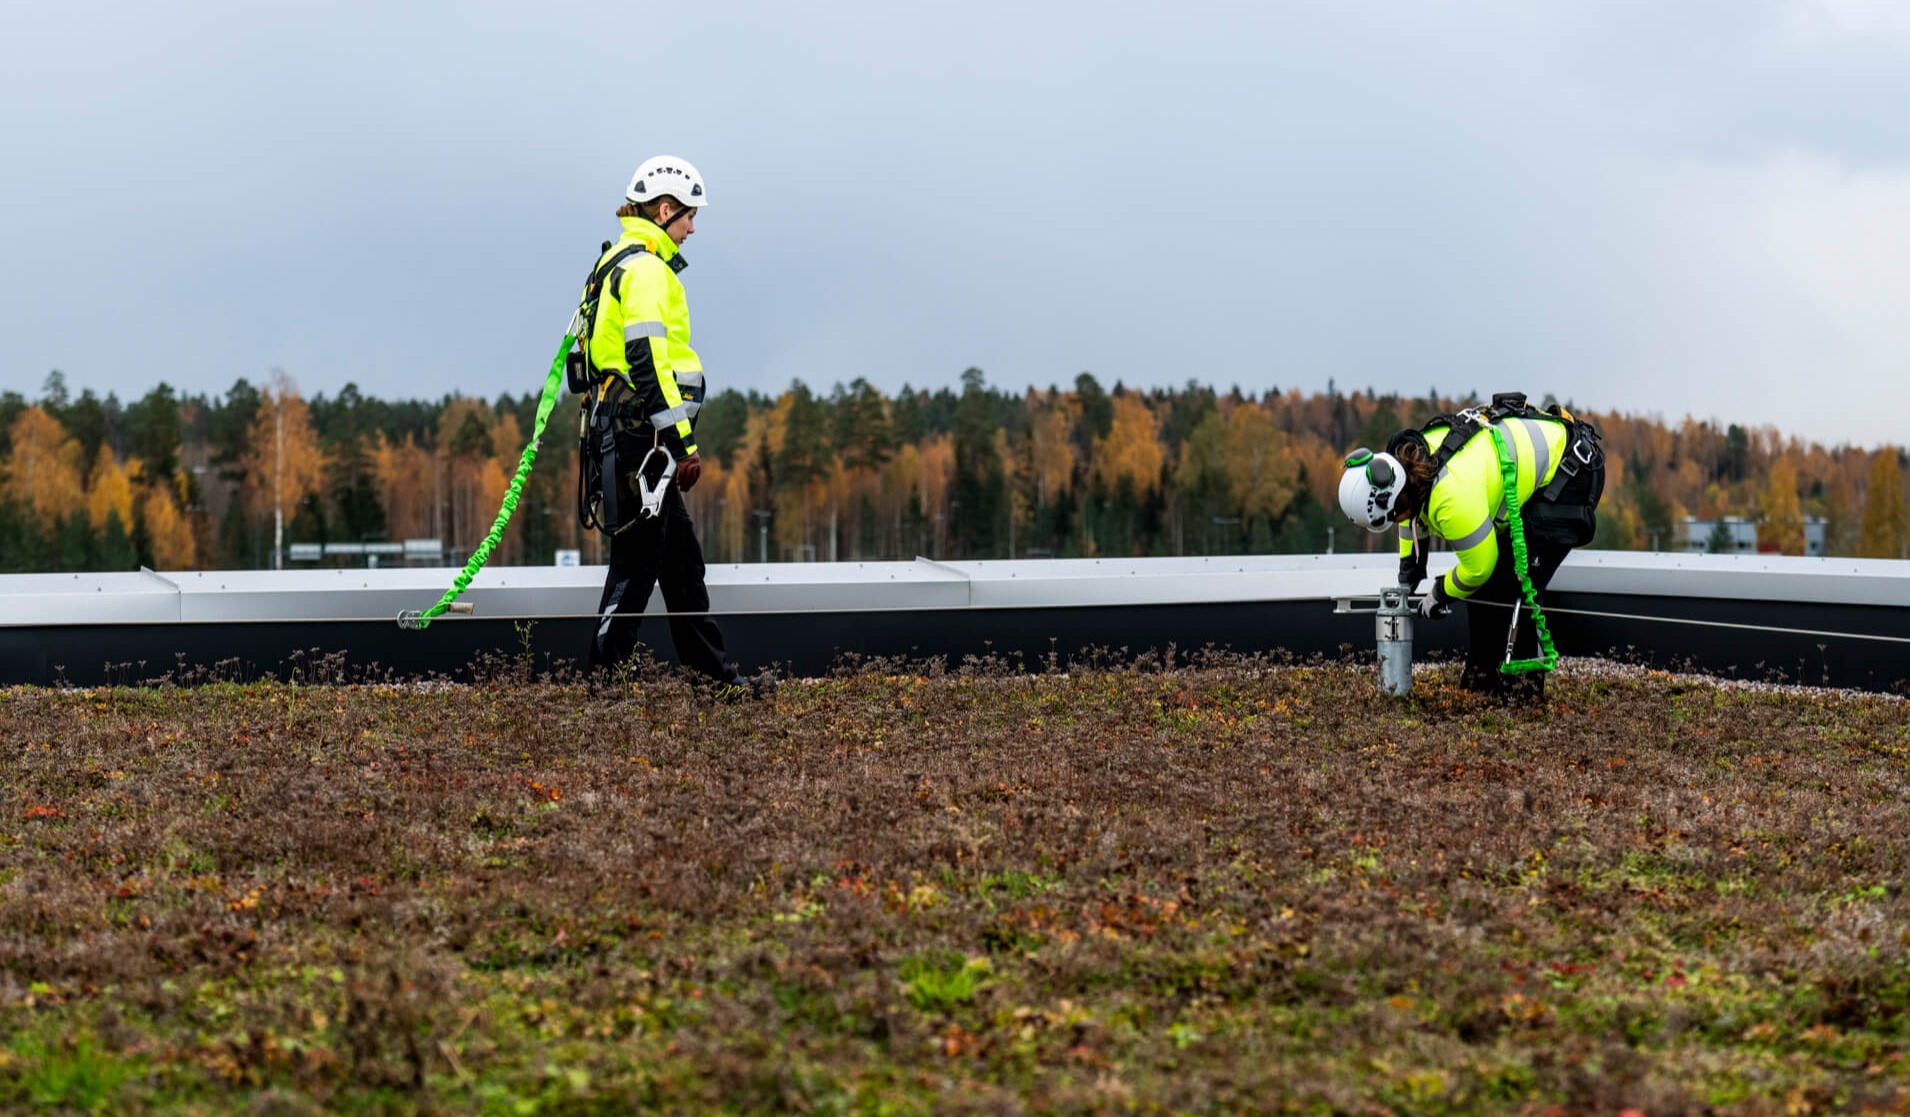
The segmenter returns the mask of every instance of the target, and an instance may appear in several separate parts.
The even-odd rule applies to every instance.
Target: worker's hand
[[[1438,619],[1450,615],[1451,607],[1443,598],[1442,588],[1436,582],[1433,590],[1424,595],[1419,601],[1417,611],[1423,619]]]
[[[679,490],[686,493],[693,489],[700,476],[700,452],[694,452],[678,462],[675,476]]]

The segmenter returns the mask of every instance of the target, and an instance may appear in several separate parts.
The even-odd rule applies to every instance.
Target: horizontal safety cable
[[[1710,620],[1619,613],[1558,607],[1547,604],[1544,609],[1547,614],[1583,616],[1632,621],[1690,625],[1780,634],[1910,644],[1910,637],[1817,630]],[[1464,603],[1499,608],[1511,608],[1507,603],[1492,601],[1468,601]]]

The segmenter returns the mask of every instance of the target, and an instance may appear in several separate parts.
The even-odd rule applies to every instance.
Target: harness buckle
[[[1581,436],[1573,444],[1571,448],[1572,454],[1584,465],[1588,466],[1592,465],[1597,449],[1596,445],[1588,438]]]

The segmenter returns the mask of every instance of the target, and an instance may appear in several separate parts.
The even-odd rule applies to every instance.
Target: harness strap
[[[641,242],[626,246],[605,260],[594,270],[586,286],[582,330],[583,348],[587,372],[597,372],[588,357],[589,341],[593,337],[598,306],[604,293],[614,288],[618,273],[622,271],[627,260],[634,256],[649,251]],[[610,241],[603,247],[608,250]]]
[[[1535,500],[1556,501],[1565,487],[1581,470],[1599,464],[1603,454],[1599,433],[1591,424],[1578,419],[1560,406],[1548,411],[1534,407],[1526,402],[1522,393],[1503,393],[1495,396],[1491,405],[1433,417],[1415,433],[1423,440],[1426,433],[1443,424],[1449,430],[1439,449],[1430,453],[1436,477],[1480,430],[1490,430],[1494,424],[1513,417],[1564,423],[1567,431],[1565,452],[1551,482],[1533,496]]]
[[[1433,453],[1432,458],[1435,477],[1448,463],[1472,438],[1489,425],[1490,418],[1485,425],[1475,421],[1465,413],[1457,415],[1436,416],[1421,430],[1430,430],[1435,424],[1444,423],[1448,428],[1448,432],[1439,449]]]
[[[630,258],[649,249],[640,243],[627,245],[594,267],[587,281],[579,313],[578,353],[583,380],[584,407],[580,416],[580,447],[577,504],[579,523],[587,531],[618,521],[618,498],[614,431],[615,417],[604,409],[602,387],[606,381],[593,375],[597,371],[588,358],[589,344],[594,335],[597,312],[604,293]],[[614,242],[606,241],[599,252],[608,252]]]
[[[1494,393],[1490,405],[1463,409],[1457,413],[1436,415],[1421,428],[1422,434],[1437,425],[1449,427],[1448,433],[1439,450],[1432,455],[1436,474],[1476,435],[1499,421],[1514,417],[1555,419],[1560,418],[1530,406],[1522,392]]]
[[[593,274],[592,282],[601,285],[613,270],[621,266],[623,262],[632,256],[648,251],[647,247],[640,243],[633,243],[620,250],[600,265]],[[599,295],[602,289],[600,285]]]
[[[1600,465],[1604,458],[1599,432],[1591,424],[1568,418],[1568,433],[1564,454],[1552,481],[1535,497],[1548,502],[1555,502],[1562,494],[1564,489],[1582,470]]]

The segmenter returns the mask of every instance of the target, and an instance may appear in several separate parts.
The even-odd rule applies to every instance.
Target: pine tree
[[[150,477],[170,478],[178,470],[182,431],[179,401],[171,387],[163,381],[145,396],[126,408],[125,420],[127,453],[145,462]]]
[[[58,521],[54,534],[54,570],[61,573],[87,571],[94,568],[92,549],[93,536],[83,510],[75,509]]]
[[[950,513],[955,556],[965,558],[996,558],[1003,533],[1001,518],[1006,494],[1004,467],[995,435],[997,430],[982,371],[971,367],[962,374],[963,390],[956,412],[953,440],[954,454],[954,483]]]
[[[1654,471],[1649,465],[1630,472],[1629,494],[1632,507],[1636,509],[1642,533],[1639,543],[1654,551],[1668,550],[1675,545],[1676,538],[1671,509],[1653,482]]]
[[[740,443],[749,418],[749,405],[745,397],[733,389],[727,389],[707,399],[696,419],[696,438],[702,458],[727,466]],[[575,430],[574,424],[568,429]]]
[[[864,378],[856,378],[846,391],[838,390],[834,407],[834,439],[838,454],[851,469],[877,470],[893,456],[895,439],[888,405],[879,391]]]
[[[264,401],[260,391],[242,377],[227,392],[224,400],[214,405],[209,416],[211,464],[220,467],[221,477],[235,483],[244,479],[243,464],[258,413]]]
[[[774,453],[774,469],[780,485],[799,488],[827,471],[833,455],[828,411],[810,389],[800,381],[795,381],[780,402],[786,407],[780,448]]]
[[[253,535],[241,500],[228,500],[226,511],[221,521],[217,539],[218,556],[216,561],[219,566],[228,569],[248,569],[257,567],[258,557],[253,552]]]
[[[377,433],[370,423],[371,406],[354,383],[348,383],[328,409],[328,420],[320,431],[320,444],[323,456],[324,490],[335,522],[331,526],[339,538],[352,541],[384,539],[385,535],[385,513],[378,495],[377,477],[370,450]]]
[[[124,420],[117,398],[109,395],[103,402],[90,389],[86,389],[66,408],[55,416],[80,445],[82,461],[93,461],[102,446],[110,446],[120,435]]]
[[[1338,523],[1338,509],[1329,510],[1305,486],[1301,485],[1273,542],[1273,553],[1290,554],[1324,553],[1327,543],[1327,528]]]
[[[99,539],[96,568],[105,571],[129,571],[137,569],[139,565],[138,554],[117,509],[109,509]]]
[[[1217,411],[1208,411],[1182,442],[1171,480],[1182,553],[1203,554],[1228,554],[1240,551],[1243,528],[1233,500],[1226,463],[1230,442],[1226,419]]]
[[[1080,432],[1084,440],[1084,447],[1091,446],[1094,440],[1106,437],[1112,427],[1114,419],[1113,402],[1091,373],[1083,372],[1076,377],[1075,392],[1080,408]]]

